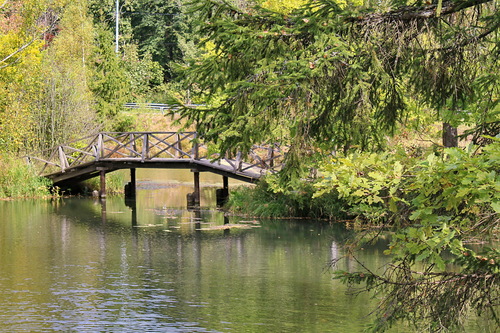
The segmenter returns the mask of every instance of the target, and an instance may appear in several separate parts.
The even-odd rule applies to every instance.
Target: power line
[[[116,5],[115,24],[115,51],[118,55],[119,51],[119,20],[120,14],[119,7],[119,0],[116,0]]]

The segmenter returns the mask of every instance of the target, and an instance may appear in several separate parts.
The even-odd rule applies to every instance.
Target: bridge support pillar
[[[188,207],[199,206],[200,204],[200,176],[200,172],[196,170],[192,170],[194,177],[194,192],[192,193],[188,193],[187,198],[187,203]]]
[[[125,197],[125,205],[131,209],[131,216],[132,226],[137,226],[137,203],[135,199],[136,198],[129,198]]]
[[[135,198],[136,194],[136,170],[135,168],[131,168],[130,171],[130,182],[125,185],[125,197],[130,198]]]
[[[101,221],[104,225],[106,223],[107,219],[107,212],[106,201],[104,197],[101,201],[100,199],[101,209]]]
[[[229,184],[228,177],[224,176],[223,177],[223,188],[221,189],[217,189],[216,192],[216,196],[217,206],[221,207],[222,206],[226,203],[229,195]]]
[[[200,204],[200,172],[196,171],[193,172],[194,178],[194,201],[195,205],[199,206]]]
[[[101,198],[105,198],[106,196],[106,181],[105,174],[106,174],[105,170],[100,170],[100,190],[99,194]]]

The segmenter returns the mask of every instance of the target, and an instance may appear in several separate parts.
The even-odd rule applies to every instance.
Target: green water
[[[202,209],[195,211],[186,209],[186,194],[192,190],[189,184],[189,172],[178,175],[174,184],[162,173],[145,171],[138,174],[139,188],[136,204],[127,206],[123,197],[109,197],[103,206],[100,201],[89,198],[74,198],[51,201],[0,202],[0,332],[320,332],[361,332],[370,321],[369,314],[377,302],[365,294],[354,296],[346,294],[346,287],[333,279],[329,263],[344,254],[342,247],[350,233],[341,226],[311,221],[270,221],[226,216],[214,208],[217,180],[207,177],[202,194]],[[382,254],[384,244],[363,250],[359,258],[372,267],[381,267],[388,260]],[[225,223],[247,225],[249,229],[210,230]],[[339,269],[356,268],[354,261],[343,260]],[[413,332],[400,328],[394,332]]]

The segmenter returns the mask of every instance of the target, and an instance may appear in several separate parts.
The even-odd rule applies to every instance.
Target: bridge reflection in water
[[[40,153],[27,156],[27,160],[34,166],[39,174],[52,180],[55,186],[62,188],[68,188],[84,180],[100,176],[100,197],[106,197],[106,174],[121,169],[131,169],[131,181],[126,188],[127,195],[134,196],[136,184],[135,169],[140,168],[157,168],[190,169],[194,176],[194,191],[191,195],[191,200],[195,205],[199,205],[200,199],[200,193],[199,172],[211,172],[223,176],[223,188],[220,193],[222,197],[228,193],[228,177],[247,182],[254,183],[267,173],[275,172],[281,169],[286,149],[277,144],[267,145],[254,145],[248,154],[237,153],[233,155],[222,156],[211,152],[208,146],[201,141],[196,132],[103,132],[85,137]]]

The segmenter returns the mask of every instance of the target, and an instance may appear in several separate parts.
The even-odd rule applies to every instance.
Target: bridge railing
[[[40,175],[49,175],[100,161],[120,159],[127,159],[144,162],[149,161],[174,160],[181,160],[188,159],[202,161],[213,164],[224,165],[236,172],[244,173],[248,171],[273,172],[281,168],[286,150],[276,144],[272,145],[255,145],[247,156],[239,153],[234,156],[227,156],[221,157],[215,153],[211,153],[207,146],[200,141],[196,132],[103,132],[94,135],[85,137],[56,147],[48,152],[26,157],[30,163],[34,165]]]

